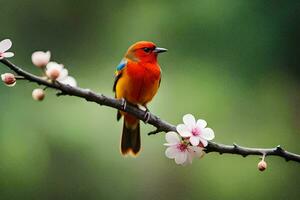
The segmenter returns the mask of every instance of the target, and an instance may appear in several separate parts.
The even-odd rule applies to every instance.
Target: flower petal
[[[16,82],[12,83],[14,84],[6,84],[6,86],[11,87],[15,86],[16,84]]]
[[[191,164],[192,164],[193,157],[192,154],[188,153],[187,152],[187,157],[186,161],[181,165],[185,166]]]
[[[193,115],[191,114],[187,114],[183,116],[183,120],[184,124],[191,128],[195,127],[196,123],[196,121]]]
[[[178,152],[177,148],[174,146],[170,146],[172,147],[168,147],[165,152],[166,157],[171,158],[169,159],[174,159],[176,156]]]
[[[0,43],[0,52],[3,53],[9,49],[11,48],[12,44],[11,40],[9,39],[5,39],[4,41],[3,39]]]
[[[192,145],[194,146],[198,146],[200,142],[200,137],[198,136],[191,136],[189,140]]]
[[[176,164],[184,164],[186,162],[187,158],[187,152],[185,151],[181,152],[179,151],[176,155],[175,160]]]
[[[202,138],[200,138],[200,141],[205,148],[208,144],[207,140],[206,140]]]
[[[201,136],[203,139],[210,140],[214,139],[215,135],[214,136],[214,131],[210,128],[206,128],[202,130],[202,132]]]
[[[56,79],[61,82],[65,80],[63,79],[66,79],[68,76],[68,70],[64,68],[63,68],[60,73],[60,76]]]
[[[175,145],[176,144],[180,143],[180,139],[177,133],[173,131],[166,133],[165,138],[168,143],[171,144]]]
[[[188,127],[184,124],[180,124],[178,125],[177,125],[176,129],[179,134],[183,137],[190,137],[192,134]]]
[[[8,58],[15,56],[14,55],[14,53],[10,52],[6,52],[2,54],[3,57]]]
[[[49,69],[54,68],[60,71],[63,69],[63,66],[55,62],[49,62],[46,67],[47,70],[51,70]]]
[[[45,67],[50,61],[51,55],[50,51],[45,52],[41,51],[37,51],[32,54],[32,62],[35,66],[40,67]]]
[[[203,129],[204,128],[207,126],[207,122],[204,120],[200,119],[198,120],[197,121],[196,126],[199,128]]]
[[[201,149],[199,146],[189,146],[188,148],[189,150],[189,154],[193,157],[199,158],[203,156],[204,152],[202,147]]]
[[[69,85],[73,87],[76,87],[77,86],[77,82],[76,82],[75,78],[71,77],[72,76],[67,76],[65,79],[61,80],[58,81],[64,84]]]

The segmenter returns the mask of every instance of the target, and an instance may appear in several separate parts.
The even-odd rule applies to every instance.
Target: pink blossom
[[[6,40],[2,40],[0,43],[0,60],[4,58],[9,58],[14,56],[14,53],[10,52],[5,52],[10,49],[12,45],[12,43],[10,39],[4,39]]]
[[[49,63],[51,55],[50,51],[45,52],[41,51],[37,51],[32,54],[32,63],[36,66],[42,68],[44,67]]]
[[[203,150],[203,148],[192,146],[190,146],[188,142],[184,140],[182,140],[176,132],[168,132],[165,137],[167,142],[169,142],[164,145],[168,147],[165,152],[166,156],[171,159],[175,159],[176,164],[184,165],[191,164],[194,157],[200,157],[205,153],[201,150]]]
[[[16,82],[16,78],[14,74],[8,73],[4,73],[6,74],[2,74],[1,77],[2,80],[7,86],[11,87],[15,86]]]
[[[185,138],[189,138],[190,143],[194,146],[203,145],[205,148],[207,145],[209,140],[211,140],[215,137],[214,135],[214,131],[210,128],[206,128],[207,124],[208,123],[204,120],[200,119],[196,121],[193,115],[189,114],[185,114],[187,115],[184,115],[183,120],[184,124],[181,124],[177,125],[177,131],[181,136]]]

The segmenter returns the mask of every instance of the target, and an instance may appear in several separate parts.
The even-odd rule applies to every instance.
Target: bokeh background
[[[159,59],[163,72],[162,84],[159,92],[149,107],[155,114],[174,124],[181,123],[183,114],[192,113],[198,118],[204,118],[215,131],[215,141],[227,144],[237,143],[241,145],[255,147],[273,147],[279,144],[291,151],[300,153],[300,68],[299,64],[300,24],[300,2],[291,0],[253,0],[249,1],[231,0],[168,1],[160,0],[142,1],[134,0],[130,1],[120,0],[107,1],[49,0],[42,1],[26,0],[0,1],[0,39],[10,38],[13,42],[12,50],[16,55],[10,60],[37,74],[41,72],[31,65],[31,53],[36,50],[51,50],[53,60],[64,64],[82,87],[91,89],[112,96],[113,75],[115,69],[129,45],[140,40],[149,40],[169,49],[168,53],[161,55]],[[8,200],[29,199],[146,199],[299,199],[300,171],[299,163],[285,161],[276,157],[267,157],[268,169],[262,173],[257,170],[258,156],[244,158],[234,155],[220,155],[212,153],[186,167],[178,166],[164,155],[164,134],[146,136],[147,132],[154,129],[149,125],[142,125],[142,136],[143,150],[137,158],[122,157],[119,152],[119,142],[122,123],[115,120],[116,110],[99,106],[74,97],[56,97],[54,91],[48,90],[46,99],[42,102],[34,102],[31,97],[31,91],[38,86],[32,83],[19,81],[13,89],[0,84],[0,199]],[[1,65],[0,74],[9,71]]]

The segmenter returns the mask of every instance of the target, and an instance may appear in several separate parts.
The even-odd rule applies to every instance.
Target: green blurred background
[[[237,143],[244,146],[261,147],[273,147],[279,144],[291,151],[300,153],[300,80],[299,51],[300,38],[300,1],[226,0],[222,1],[212,0],[187,1],[178,0],[168,1],[158,0],[144,1],[132,0],[98,1],[56,0],[39,1],[29,0],[1,0],[0,15],[1,23],[0,39],[10,38],[13,42],[12,50],[16,54],[12,61],[35,73],[40,73],[31,63],[31,53],[36,50],[50,50],[55,61],[65,64],[71,74],[78,80],[79,86],[112,96],[113,72],[129,45],[140,40],[149,40],[169,49],[168,53],[161,55],[159,59],[163,72],[161,89],[148,108],[163,119],[175,124],[181,123],[183,114],[192,113],[198,118],[205,118],[216,133],[215,141],[227,144]],[[138,158],[122,157],[119,152],[119,142],[122,123],[115,120],[116,110],[106,107],[102,107],[75,97],[56,97],[54,91],[48,90],[46,99],[42,102],[34,102],[31,97],[31,91],[38,85],[19,81],[13,89],[0,84],[0,199],[131,199],[300,199],[300,164],[275,157],[267,157],[268,169],[262,173],[257,170],[258,156],[243,157],[212,153],[186,167],[178,166],[164,155],[164,134],[146,136],[147,132],[154,129],[149,125],[142,125],[142,137],[143,149]],[[0,66],[0,74],[8,71],[5,67]]]

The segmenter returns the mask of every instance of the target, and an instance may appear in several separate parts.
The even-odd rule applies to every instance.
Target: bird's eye
[[[144,50],[144,52],[148,53],[152,50],[151,49],[146,47],[142,49]]]

